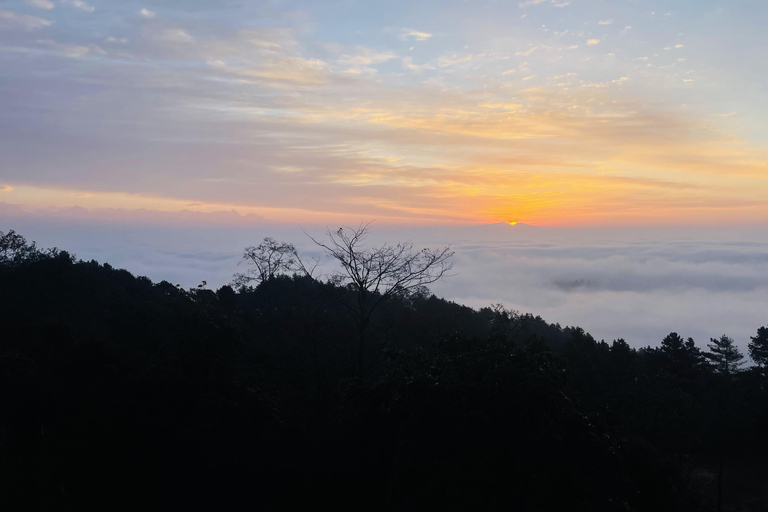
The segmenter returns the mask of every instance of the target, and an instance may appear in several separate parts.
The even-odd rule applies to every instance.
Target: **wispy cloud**
[[[714,82],[691,43],[684,55],[694,65],[659,57],[662,45],[634,45],[642,29],[618,38],[603,52],[609,36],[592,36],[585,27],[553,32],[545,16],[557,16],[552,1],[525,18],[507,13],[476,34],[471,21],[457,20],[450,42],[436,19],[427,27],[441,38],[421,30],[380,27],[333,39],[331,27],[319,32],[311,11],[286,13],[278,3],[252,14],[260,23],[233,17],[247,6],[225,7],[215,23],[201,14],[193,19],[168,4],[157,18],[141,23],[103,21],[96,31],[86,28],[110,18],[111,3],[93,1],[99,16],[63,15],[84,25],[76,31],[62,21],[51,36],[16,25],[4,34],[0,63],[11,81],[0,83],[0,106],[21,114],[0,118],[0,149],[8,182],[39,183],[53,188],[38,197],[50,202],[60,189],[88,189],[95,197],[66,196],[84,206],[107,193],[155,194],[164,200],[272,208],[276,218],[374,216],[406,222],[493,221],[511,215],[537,223],[662,223],[672,218],[698,224],[719,218],[768,221],[768,207],[762,199],[768,192],[768,152],[760,142],[735,135],[735,121],[718,116],[718,112],[742,111],[743,103],[729,95],[724,109],[706,107],[698,84]],[[607,18],[605,11],[590,11],[583,16],[587,27]],[[53,57],[81,58],[86,66],[64,66]],[[18,115],[24,115],[30,130],[13,129]],[[51,66],[49,80],[39,80],[39,66]],[[634,60],[641,48],[650,61]],[[406,45],[381,36],[401,37]]]
[[[455,54],[450,55],[445,55],[440,57],[437,61],[438,67],[446,67],[451,66],[462,63],[471,61],[473,57],[471,54],[463,55]]]
[[[82,0],[61,0],[64,5],[70,5],[75,8],[87,12],[95,12],[95,7],[87,3]]]
[[[545,49],[549,48],[546,46],[541,45],[537,45],[530,48],[524,51],[520,51],[515,53],[515,55],[520,56],[525,56],[527,57],[531,55],[538,50]]]
[[[434,65],[430,63],[420,64],[415,64],[413,57],[404,57],[402,60],[403,67],[410,70],[419,72],[425,70],[435,69]]]
[[[527,0],[518,4],[520,8],[523,8],[548,3],[556,7],[560,8],[567,7],[573,3],[570,1],[548,0]]]
[[[51,26],[53,22],[49,20],[29,15],[17,13],[9,11],[4,11],[0,10],[0,28],[20,28],[26,30],[31,30],[40,29]]]
[[[90,46],[62,43],[53,40],[47,39],[45,40],[37,40],[38,43],[64,56],[71,58],[77,58],[85,56],[92,52],[103,54],[104,52],[102,49],[95,45]]]
[[[359,65],[368,66],[385,62],[397,58],[395,53],[388,51],[378,51],[373,49],[362,47],[356,47],[354,53],[342,55],[339,59],[340,63],[348,65]]]
[[[305,59],[298,57],[283,57],[268,60],[256,69],[230,69],[233,74],[246,78],[262,79],[271,82],[284,82],[309,85],[325,83],[328,79],[328,64],[320,59]]]
[[[195,40],[193,36],[189,34],[186,30],[178,28],[165,28],[161,33],[159,38],[165,41],[176,43],[193,43]]]
[[[55,8],[55,4],[49,0],[25,0],[26,4],[39,9],[48,10]]]
[[[743,338],[765,317],[766,269],[764,234],[747,237],[753,244],[702,243],[710,233],[721,240],[749,224],[768,223],[768,148],[765,138],[760,48],[750,44],[764,35],[755,20],[768,14],[768,6],[758,2],[748,16],[736,9],[714,20],[695,5],[683,16],[650,16],[643,2],[574,2],[569,19],[563,17],[567,1],[480,2],[454,2],[434,16],[396,1],[391,8],[408,17],[375,17],[344,2],[247,2],[139,3],[96,0],[16,0],[0,2],[0,193],[0,219],[16,228],[45,221],[62,229],[47,229],[63,239],[49,243],[114,262],[164,279],[228,281],[244,240],[257,239],[265,217],[285,222],[332,224],[375,218],[383,225],[453,225],[515,220],[545,226],[591,226],[597,235],[520,241],[497,232],[479,243],[472,231],[450,232],[445,241],[472,240],[456,248],[459,274],[436,292],[476,306],[498,301],[564,323],[580,323],[600,337],[624,336],[639,344],[657,342],[668,330],[691,326],[685,333],[701,341],[724,332]],[[656,235],[642,242],[606,243],[603,234],[624,234],[633,226],[664,226],[672,224],[687,226],[665,243]],[[84,224],[126,228],[107,243],[100,228],[88,245],[70,245],[82,235]],[[149,259],[163,263],[153,270],[147,266],[146,246],[124,232],[168,243]],[[170,246],[189,232],[189,250]],[[209,247],[200,247],[205,225],[210,227]],[[220,240],[231,235],[231,262]],[[740,314],[723,321],[723,304]],[[33,211],[28,217],[10,211]]]
[[[406,41],[412,39],[419,41],[425,41],[433,37],[433,34],[424,31],[420,31],[408,28],[405,28],[400,30],[400,39]]]

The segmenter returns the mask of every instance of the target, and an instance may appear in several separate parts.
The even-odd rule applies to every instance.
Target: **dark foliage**
[[[764,327],[759,327],[755,336],[751,337],[751,341],[749,343],[748,348],[750,356],[756,364],[763,368],[768,366],[768,326]]]
[[[0,235],[0,313],[0,510],[134,510],[138,509],[289,510],[327,505],[339,510],[570,510],[599,511],[716,510],[765,510],[768,400],[760,371],[730,366],[727,373],[708,365],[694,343],[671,332],[657,348],[634,350],[622,339],[607,345],[577,327],[564,328],[496,306],[477,311],[438,298],[421,289],[383,301],[370,320],[364,380],[356,378],[358,330],[337,298],[354,290],[275,272],[254,287],[185,290],[166,282],[156,283],[101,263],[79,261],[64,251],[41,251],[13,232]]]
[[[710,360],[714,366],[717,372],[727,375],[734,373],[743,363],[744,357],[736,346],[733,339],[724,334],[719,338],[711,338],[710,342],[708,345],[710,352],[704,354],[706,358]]]

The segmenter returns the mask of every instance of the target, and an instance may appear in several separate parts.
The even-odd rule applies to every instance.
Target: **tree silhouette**
[[[10,266],[17,265],[23,262],[31,259],[40,252],[37,248],[35,242],[28,243],[24,237],[13,230],[10,230],[6,233],[0,231],[0,265],[5,266]]]
[[[748,345],[748,349],[750,356],[756,364],[762,368],[768,366],[768,326],[758,328],[756,336],[751,337],[751,340]]]
[[[252,281],[259,283],[272,279],[277,275],[297,270],[296,248],[291,244],[277,241],[270,237],[265,237],[259,245],[245,248],[242,261],[254,265],[247,272],[234,274],[233,284],[239,287],[245,286]]]
[[[373,312],[383,302],[397,296],[402,296],[435,282],[448,274],[452,267],[450,248],[414,250],[411,241],[402,242],[392,245],[386,243],[377,247],[367,247],[365,242],[369,232],[370,222],[360,224],[357,228],[341,227],[335,231],[327,230],[327,241],[320,241],[310,236],[313,242],[320,247],[341,266],[341,270],[332,273],[328,279],[332,284],[353,291],[352,297],[336,292],[335,297],[350,313],[358,332],[355,368],[355,378],[360,382],[363,377],[363,359],[366,346],[366,336]],[[297,257],[298,265],[306,275],[313,277],[313,270],[309,268]]]
[[[719,338],[711,338],[711,342],[708,346],[710,352],[703,355],[714,363],[716,371],[722,374],[728,375],[737,370],[743,363],[744,356],[736,346],[733,339],[724,334]]]
[[[679,376],[689,376],[691,372],[697,370],[703,362],[704,357],[699,348],[695,346],[694,340],[690,337],[685,340],[677,332],[672,332],[664,338],[661,343],[660,351],[665,357],[672,373]]]

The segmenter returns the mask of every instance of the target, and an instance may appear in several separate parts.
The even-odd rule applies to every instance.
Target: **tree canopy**
[[[765,327],[759,327],[755,336],[751,337],[751,340],[748,345],[748,349],[750,356],[757,365],[761,367],[768,367],[768,326]]]
[[[4,510],[98,509],[297,510],[332,502],[337,510],[501,510],[680,511],[764,509],[764,484],[768,477],[768,392],[760,372],[742,367],[737,342],[725,335],[712,339],[706,361],[693,340],[671,332],[658,346],[636,349],[637,340],[598,341],[578,325],[564,327],[498,304],[477,310],[437,297],[421,286],[392,293],[372,310],[368,330],[372,356],[366,359],[365,379],[357,379],[358,328],[341,299],[355,302],[358,290],[349,281],[325,280],[282,270],[265,273],[256,286],[185,289],[165,281],[155,282],[101,262],[77,260],[63,251],[43,251],[11,231],[0,269],[0,508]],[[766,328],[759,328],[752,345],[760,343]],[[375,299],[390,287],[368,292]]]
[[[729,375],[736,371],[744,362],[744,355],[740,352],[733,339],[724,334],[718,338],[711,338],[709,345],[708,343],[709,352],[703,355],[712,362],[717,372],[727,375]]]

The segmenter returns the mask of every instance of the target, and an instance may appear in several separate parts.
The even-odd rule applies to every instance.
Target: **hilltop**
[[[757,371],[721,373],[697,350],[671,335],[657,348],[634,350],[623,341],[599,342],[579,327],[565,327],[498,306],[476,310],[439,298],[424,289],[387,301],[374,317],[363,380],[351,378],[350,345],[357,335],[344,306],[331,298],[350,291],[330,283],[319,285],[304,276],[278,275],[254,286],[184,289],[166,281],[156,283],[104,263],[77,260],[64,250],[41,250],[17,239],[16,249],[0,251],[0,308],[4,313],[0,364],[3,443],[0,447],[1,503],[6,509],[180,507],[203,510],[254,507],[269,510],[294,509],[332,500],[338,509],[400,510],[521,508],[525,510],[703,510],[714,503],[717,486],[700,475],[716,473],[723,449],[728,453],[725,503],[757,503],[764,470],[744,471],[766,453],[766,397]]]

